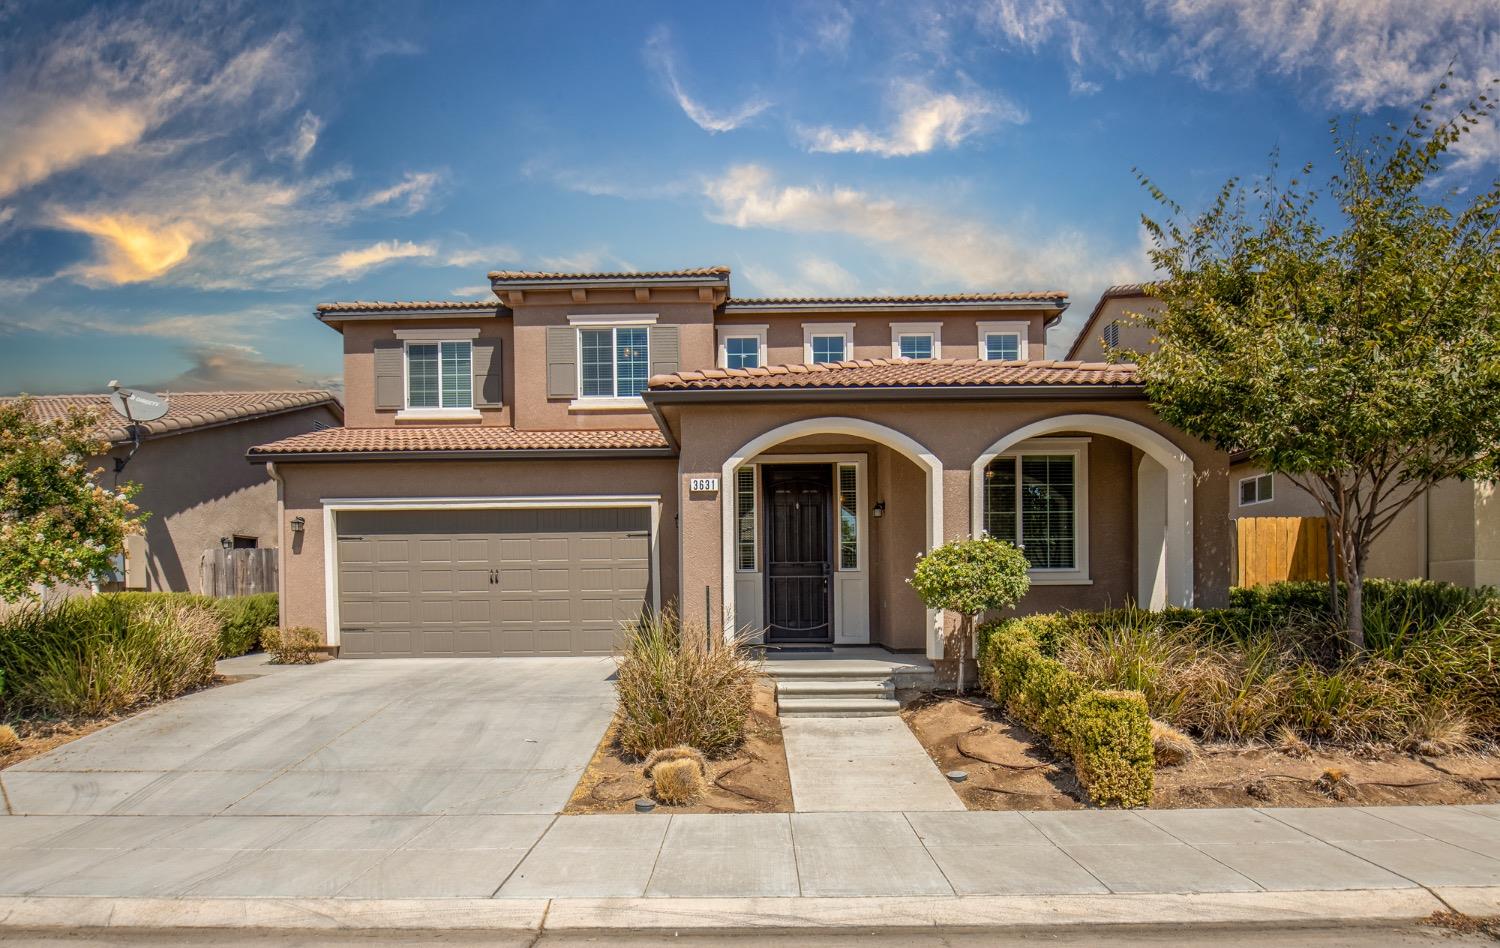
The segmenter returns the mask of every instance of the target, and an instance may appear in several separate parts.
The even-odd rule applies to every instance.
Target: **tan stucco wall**
[[[133,481],[143,486],[134,503],[150,515],[146,523],[148,589],[201,592],[199,563],[203,552],[220,547],[220,538],[237,534],[256,537],[261,547],[277,546],[276,487],[263,466],[250,464],[244,456],[250,447],[313,430],[316,422],[337,426],[339,417],[326,407],[319,407],[145,441],[120,476],[122,482]],[[113,461],[106,457],[98,463],[106,468],[101,483],[112,484]]]
[[[1231,552],[1227,511],[1227,456],[1168,427],[1141,401],[1113,401],[1056,403],[1016,401],[978,402],[914,401],[903,403],[838,406],[839,413],[885,425],[917,441],[943,462],[944,536],[949,540],[970,535],[970,467],[976,458],[1002,436],[1032,422],[1067,413],[1098,414],[1131,420],[1163,435],[1191,456],[1197,475],[1194,493],[1194,582],[1196,603],[1209,607],[1226,602]],[[682,512],[684,589],[721,588],[721,498],[687,492],[690,477],[718,475],[725,460],[758,435],[796,420],[831,416],[830,406],[813,403],[728,405],[724,403],[666,407],[682,445],[677,483]],[[1025,610],[1119,604],[1133,588],[1133,455],[1105,438],[1093,436],[1099,460],[1091,464],[1091,530],[1098,529],[1097,546],[1090,545],[1096,580],[1092,586],[1040,587],[1022,604]],[[685,611],[691,616],[702,616],[701,595],[685,596]]]
[[[625,495],[660,495],[662,508],[658,542],[664,605],[675,596],[678,586],[677,502],[674,486],[674,459],[594,460],[558,460],[399,462],[281,463],[277,468],[282,480],[283,521],[302,515],[307,524],[299,540],[290,541],[282,559],[282,603],[284,624],[325,629],[323,498],[480,498]]]
[[[1074,358],[1083,361],[1099,361],[1107,356],[1102,333],[1113,322],[1119,322],[1119,345],[1123,348],[1145,352],[1153,351],[1156,347],[1150,327],[1140,324],[1139,315],[1156,312],[1160,305],[1157,301],[1148,297],[1116,297],[1104,301],[1098,312],[1081,330]]]
[[[798,364],[805,362],[804,325],[853,323],[854,359],[892,358],[892,323],[940,323],[941,357],[951,359],[978,359],[978,323],[983,322],[1023,322],[1028,324],[1028,358],[1044,359],[1046,346],[1045,313],[1031,311],[997,310],[986,312],[942,312],[783,314],[725,313],[716,321],[719,329],[739,325],[763,325],[767,327],[767,365]],[[716,365],[716,349],[705,366]]]
[[[357,428],[397,426],[396,410],[376,410],[375,405],[374,344],[376,340],[392,339],[396,329],[479,328],[481,338],[500,340],[502,366],[502,407],[481,409],[482,425],[507,426],[512,424],[515,381],[511,318],[503,315],[447,319],[357,321],[343,324],[344,372],[347,427]]]

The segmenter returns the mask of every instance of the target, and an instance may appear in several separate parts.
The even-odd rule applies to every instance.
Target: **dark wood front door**
[[[767,542],[765,608],[769,641],[831,641],[832,535],[832,473],[829,465],[776,465],[763,468],[762,477],[765,500]]]

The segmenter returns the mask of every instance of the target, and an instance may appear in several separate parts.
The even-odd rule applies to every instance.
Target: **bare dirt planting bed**
[[[783,741],[771,683],[763,679],[757,683],[745,742],[730,758],[709,761],[709,793],[696,804],[681,806],[658,805],[666,813],[791,812],[792,806],[791,789]],[[615,743],[615,727],[611,724],[568,803],[564,813],[617,813],[634,811],[635,800],[652,797],[651,781],[643,774],[643,762],[625,758]]]
[[[1262,745],[1212,744],[1201,746],[1196,759],[1182,765],[1157,769],[1153,808],[1490,803],[1500,801],[1500,755],[1490,752],[1428,758],[1389,749],[1311,748],[1305,755]],[[992,701],[976,695],[961,698],[949,693],[921,697],[903,709],[902,716],[942,771],[965,770],[970,779],[953,787],[970,810],[1046,810],[1082,808],[1084,797],[1065,758],[1054,757],[1044,742],[1003,716]],[[1330,770],[1341,772],[1345,779],[1334,787],[1321,777]]]

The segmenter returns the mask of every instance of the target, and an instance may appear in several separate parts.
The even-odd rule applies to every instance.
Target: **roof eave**
[[[374,461],[499,460],[558,459],[563,458],[604,459],[668,458],[677,456],[675,450],[669,447],[654,448],[586,448],[508,449],[470,450],[466,449],[434,450],[263,452],[252,448],[246,455],[250,463]]]
[[[942,310],[948,311],[1034,310],[1055,311],[1049,321],[1059,317],[1069,304],[1064,298],[1030,300],[954,301],[867,302],[823,303],[750,303],[727,301],[721,308],[723,313],[770,314],[808,314],[821,313]]]
[[[513,279],[489,277],[494,291],[548,288],[577,288],[651,285],[656,286],[722,286],[728,284],[728,274],[699,275],[593,277],[526,278]]]
[[[476,317],[481,318],[498,318],[511,312],[497,300],[493,306],[445,309],[411,310],[349,310],[315,311],[315,317],[320,321],[330,325],[346,322],[380,320],[456,318]]]
[[[802,388],[783,387],[771,388],[675,389],[648,390],[644,396],[648,403],[680,403],[726,401],[879,401],[888,400],[998,400],[1145,399],[1145,390],[1142,384],[1085,383],[1081,384],[1042,384],[833,387],[825,386]]]

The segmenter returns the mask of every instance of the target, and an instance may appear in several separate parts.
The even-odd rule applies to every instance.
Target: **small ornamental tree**
[[[1266,470],[1282,473],[1314,498],[1327,518],[1347,587],[1343,621],[1350,648],[1364,650],[1362,584],[1371,545],[1421,493],[1447,478],[1495,479],[1500,473],[1500,180],[1472,181],[1467,189],[1445,176],[1449,146],[1493,118],[1495,103],[1482,95],[1451,119],[1430,121],[1431,97],[1409,126],[1364,141],[1334,124],[1337,171],[1321,189],[1305,183],[1312,166],[1283,184],[1273,172],[1249,188],[1232,178],[1205,212],[1190,219],[1147,178],[1142,182],[1167,211],[1162,220],[1142,218],[1154,244],[1149,256],[1163,277],[1149,289],[1162,302],[1160,313],[1143,317],[1158,341],[1156,351],[1117,350],[1112,356],[1139,362],[1149,399],[1164,420],[1227,451],[1241,451]]]
[[[109,445],[95,433],[98,419],[89,413],[72,412],[62,420],[45,422],[34,419],[29,398],[0,402],[0,599],[12,602],[35,596],[38,586],[88,582],[92,576],[111,570],[111,557],[122,550],[124,537],[141,529],[136,506],[129,501],[138,488],[133,483],[113,490],[96,483],[103,468],[89,469],[88,460],[105,452]]]
[[[987,536],[946,543],[920,556],[909,582],[927,607],[958,613],[960,620],[956,632],[947,639],[944,653],[957,656],[957,691],[964,693],[963,660],[967,655],[976,619],[985,612],[1014,606],[1029,589],[1029,564],[1024,554],[1011,543]]]

